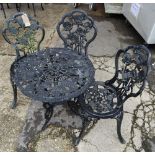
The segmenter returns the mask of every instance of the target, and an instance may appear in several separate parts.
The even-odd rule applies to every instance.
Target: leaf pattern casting
[[[87,16],[87,14],[83,11],[79,10],[75,10],[70,13],[66,14],[58,24],[57,27],[57,31],[59,35],[64,42],[64,46],[67,48],[72,49],[80,54],[86,54],[87,52],[88,45],[94,40],[97,34],[97,30],[95,25],[94,22],[91,17]]]

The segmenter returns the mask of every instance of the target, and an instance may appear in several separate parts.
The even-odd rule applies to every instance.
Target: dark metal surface
[[[45,130],[53,114],[53,105],[48,104],[50,103],[45,102],[44,101],[43,106],[45,109],[46,110],[45,115],[45,122],[42,128],[42,130]]]
[[[30,16],[27,15],[30,23],[30,26],[26,26],[22,18],[22,15],[26,14],[23,12],[19,12],[11,16],[7,21],[6,19],[5,27],[2,32],[2,34],[5,40],[15,48],[17,57],[18,58],[26,54],[31,53],[40,49],[40,45],[43,40],[45,35],[45,31],[43,27],[39,24],[39,22]]]
[[[110,116],[112,117],[117,113],[119,106],[118,108],[118,103],[120,102],[118,97],[117,94],[116,90],[112,87],[107,85],[105,85],[105,83],[100,81],[96,81],[93,85],[88,88],[84,94],[83,97],[80,97],[78,102],[82,103],[81,104],[81,105],[88,114],[92,114],[98,118],[99,117],[106,118]],[[83,101],[84,99],[84,103]]]
[[[116,55],[115,61],[115,65],[116,69],[114,77],[110,80],[106,81],[105,83],[101,82],[97,82],[93,84],[90,88],[86,90],[82,97],[81,95],[76,102],[76,108],[71,106],[74,112],[76,110],[78,114],[82,117],[87,118],[94,118],[98,119],[115,118],[117,121],[117,131],[118,137],[121,143],[125,142],[121,134],[121,126],[123,118],[123,105],[126,100],[130,97],[136,97],[140,94],[141,94],[144,89],[145,83],[149,72],[151,67],[151,53],[145,46],[142,45],[138,46],[130,46],[123,50],[119,50]],[[80,136],[84,132],[85,132],[82,128],[80,135],[77,139],[78,143],[80,140]]]
[[[88,57],[86,56],[79,55],[71,50],[62,48],[51,48],[49,49],[42,50],[36,53],[32,53],[17,60],[12,64],[13,72],[12,76],[13,76],[14,81],[17,86],[22,92],[22,93],[31,98],[37,100],[44,102],[49,102],[51,105],[57,102],[61,102],[66,101],[72,98],[76,97],[85,92],[85,91],[91,84],[94,80],[94,69],[92,64]]]
[[[105,84],[100,83],[102,82],[97,82],[96,84],[92,86],[86,91],[84,96],[85,102],[80,103],[84,103],[85,111],[90,114],[94,116],[102,118],[109,117],[116,117],[116,113],[118,109],[122,108],[124,102],[130,97],[137,97],[143,91],[147,77],[149,70],[150,72],[151,63],[151,54],[149,50],[144,46],[129,46],[129,47],[123,50],[119,50],[116,55],[115,63],[116,69],[114,77],[110,80],[106,81]]]
[[[97,29],[92,18],[86,15],[88,14],[84,13],[86,12],[76,9],[71,12],[64,15],[61,20],[58,24],[57,27],[57,31],[60,37],[63,41],[66,48],[72,49],[75,51],[76,51],[81,54],[87,54],[87,50],[88,46],[95,38],[97,34]]]
[[[106,84],[114,86],[117,91],[118,95],[121,100],[122,104],[123,103],[130,97],[136,97],[140,94],[141,94],[144,89],[148,74],[151,68],[151,53],[148,48],[142,45],[138,45],[140,46],[130,46],[123,50],[119,50],[116,55],[115,66],[116,64],[116,71],[114,76],[111,80],[107,81],[106,80]]]

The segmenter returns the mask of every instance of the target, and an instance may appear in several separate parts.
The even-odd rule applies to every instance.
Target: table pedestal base
[[[46,110],[45,115],[45,122],[42,128],[42,130],[45,130],[47,126],[47,125],[49,122],[53,114],[53,105],[48,104],[50,103],[45,102],[44,101],[43,106]]]
[[[82,138],[83,140],[83,138],[90,130],[93,126],[97,123],[98,119],[94,119],[90,118],[87,116],[84,115],[87,113],[83,113],[81,105],[80,106],[79,102],[76,102],[76,103],[73,101],[68,101],[68,104],[72,112],[75,113],[75,114],[80,116],[82,120],[82,129],[81,127],[80,132],[78,136],[76,137],[74,137],[73,142],[73,143],[76,147],[80,142]],[[83,97],[83,95],[82,95],[78,97]]]

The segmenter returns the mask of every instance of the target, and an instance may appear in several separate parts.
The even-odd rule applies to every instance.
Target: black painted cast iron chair
[[[16,59],[18,59],[22,57],[22,56],[26,56],[28,54],[39,50],[40,49],[40,45],[43,40],[45,35],[45,31],[43,27],[39,24],[40,23],[30,16],[27,15],[23,12],[19,12],[15,14],[8,19],[5,24],[5,28],[3,30],[2,34],[5,40],[15,48],[16,52]],[[10,71],[10,78],[13,89],[14,95],[14,99],[12,104],[12,108],[14,108],[16,106],[17,98],[17,88],[14,82],[13,76],[14,72],[14,62],[11,66]]]
[[[58,24],[57,27],[57,31],[60,37],[63,41],[64,43],[64,47],[67,48],[71,49],[79,53],[79,54],[83,54],[86,55],[87,53],[88,46],[95,38],[97,34],[97,30],[95,25],[93,19],[90,17],[83,11],[76,9],[71,12],[64,15],[61,20]]]
[[[121,143],[125,143],[125,142],[121,134],[121,127],[123,116],[123,105],[126,100],[131,97],[136,97],[141,94],[144,88],[148,73],[150,71],[151,53],[145,46],[141,45],[139,46],[130,46],[125,49],[122,49],[117,52],[115,59],[115,67],[116,69],[114,77],[112,79],[105,82],[98,81],[93,84],[86,92],[73,102],[69,102],[72,104],[69,104],[74,112],[75,112],[83,118],[83,126],[81,131],[79,135],[75,140],[75,146],[79,143],[81,138],[85,135],[85,131],[87,130],[89,125],[92,120],[105,119],[112,118],[117,120],[117,131],[118,137]],[[74,102],[74,107],[73,105]]]

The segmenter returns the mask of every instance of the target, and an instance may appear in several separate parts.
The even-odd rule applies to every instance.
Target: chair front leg
[[[83,118],[82,124],[82,128],[78,137],[77,136],[74,142],[74,145],[77,146],[82,138],[83,138],[86,132],[85,132],[90,123],[90,122],[87,118]]]
[[[11,80],[11,84],[13,89],[13,98],[14,96],[11,107],[13,109],[16,107],[17,103],[17,87],[13,81],[14,80]]]
[[[119,140],[122,144],[125,144],[125,141],[123,137],[122,138],[121,130],[121,126],[123,118],[123,111],[121,111],[119,116],[116,118],[117,122],[117,133]]]

